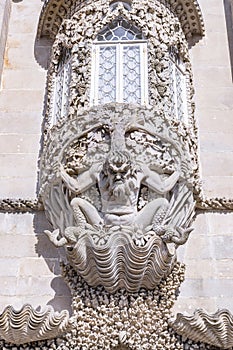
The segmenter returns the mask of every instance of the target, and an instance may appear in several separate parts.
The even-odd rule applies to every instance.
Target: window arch
[[[69,50],[64,49],[61,56],[60,62],[59,62],[54,84],[53,96],[52,121],[52,126],[60,119],[68,115],[69,101],[70,88],[71,72],[71,55]]]
[[[97,36],[93,45],[92,58],[93,56],[91,91],[91,104],[94,105],[113,102],[147,104],[148,96],[147,65],[147,43],[139,29],[122,18],[117,18],[101,31]]]

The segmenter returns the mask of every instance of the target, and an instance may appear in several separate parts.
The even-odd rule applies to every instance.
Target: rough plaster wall
[[[35,42],[37,25],[41,8],[43,4],[41,1],[24,0],[18,3],[12,3],[12,9],[9,21],[9,27],[5,53],[0,94],[0,198],[36,198],[37,174],[38,159],[40,148],[41,127],[43,116],[44,93],[46,80],[45,60],[48,50],[45,43]],[[0,244],[1,248],[0,257],[0,312],[6,305],[11,304],[17,308],[21,308],[24,303],[31,303],[34,307],[43,306],[50,304],[54,306],[55,310],[70,308],[70,297],[69,292],[64,282],[59,276],[59,255],[43,233],[44,229],[48,228],[48,223],[43,213],[27,214],[6,214],[0,213]],[[3,41],[0,42],[3,48]],[[7,24],[6,20],[3,24]]]
[[[204,193],[209,197],[224,196],[233,199],[233,87],[229,47],[224,9],[224,0],[199,0],[203,15],[206,29],[206,36],[191,50],[194,78],[195,91],[196,113],[199,128],[200,156]],[[191,312],[196,308],[201,307],[210,312],[214,312],[219,308],[227,308],[233,312],[233,226],[233,213],[198,213],[195,223],[195,229],[187,243],[179,252],[180,259],[186,263],[186,279],[182,286],[180,295],[174,311],[182,312],[186,311]]]

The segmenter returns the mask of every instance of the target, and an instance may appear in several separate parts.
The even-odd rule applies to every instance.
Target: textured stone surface
[[[217,0],[213,0],[207,5],[204,0],[200,0],[199,3],[202,10],[207,34],[204,40],[199,43],[191,50],[191,54],[194,77],[196,110],[196,116],[198,120],[200,140],[200,155],[204,190],[207,195],[212,197],[217,196],[221,196],[232,197],[233,169],[232,165],[233,149],[233,125],[232,121],[233,97],[232,77],[230,56],[228,39],[227,34],[227,24],[225,16],[223,3]]]
[[[60,276],[60,270],[59,261],[63,251],[56,250],[43,233],[43,230],[50,227],[42,213],[34,214],[4,214],[0,213],[0,243],[3,248],[1,252],[0,265],[1,296],[0,301],[0,311],[10,304],[16,308],[20,308],[26,303],[31,303],[33,307],[44,306],[48,304],[52,305],[55,310],[70,309],[70,293],[66,285]]]
[[[42,69],[48,65],[49,42],[36,42],[34,55],[34,42],[39,13],[42,5],[41,1],[24,0],[18,3],[12,3],[12,14],[10,22],[2,85],[0,93],[0,109],[1,139],[6,141],[6,147],[1,146],[0,197],[36,197],[37,163],[39,153],[45,81],[46,72]],[[212,0],[208,3],[204,0],[200,0],[207,32],[206,37],[192,48],[191,55],[194,73],[196,116],[199,128],[202,174],[205,193],[209,196],[223,196],[232,197],[232,151],[233,147],[232,104],[233,99],[230,60],[226,31],[223,2],[218,0]],[[45,218],[30,214],[10,215],[1,213],[0,221],[1,256],[0,260],[1,288],[0,306],[1,310],[10,303],[19,308],[27,302],[34,306],[50,304],[58,310],[70,307],[70,299],[66,288],[59,275],[58,255],[53,247],[42,233],[47,227]],[[233,277],[232,264],[232,237],[233,215],[215,213],[199,214],[195,222],[195,230],[191,235],[186,247],[182,248],[180,255],[186,264],[186,278],[174,310],[191,312],[200,307],[214,313],[217,308],[228,308],[232,311],[233,299],[231,294]],[[185,349],[208,349],[187,341]],[[43,344],[33,344],[29,349],[42,348]],[[37,287],[30,290],[33,282]],[[12,349],[12,345],[6,345],[7,349]],[[2,342],[0,346],[5,346]]]
[[[209,314],[202,310],[198,310],[191,316],[185,316],[181,314],[177,314],[177,318],[173,324],[174,329],[185,338],[185,336],[195,341],[201,341],[223,349],[227,349],[232,348],[233,344],[233,315],[226,310],[220,310],[213,314]]]
[[[198,214],[194,224],[195,229],[190,236],[188,243],[183,248],[182,259],[186,264],[186,278],[184,283],[182,284],[180,296],[174,310],[176,312],[193,311],[199,307],[206,309],[209,312],[214,312],[218,309],[222,308],[226,308],[233,312],[232,304],[233,306],[232,290],[233,286],[232,247],[232,229],[233,213],[227,213],[223,214],[214,212],[216,213],[206,213]]]
[[[40,150],[41,129],[46,71],[40,67],[34,56],[34,46],[36,25],[42,4],[39,2],[31,2],[27,0],[22,2],[16,2],[11,4],[12,8],[8,31],[4,61],[0,97],[0,115],[1,123],[0,136],[1,140],[0,147],[0,198],[5,197],[27,197],[35,198],[37,190],[37,174],[38,158]],[[9,1],[2,1],[1,5]]]

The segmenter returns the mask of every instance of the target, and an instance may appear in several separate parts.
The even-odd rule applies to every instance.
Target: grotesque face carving
[[[124,151],[112,151],[107,158],[104,164],[103,171],[104,173],[108,178],[111,189],[120,184],[124,184],[126,180],[129,176],[132,168],[132,163],[129,156],[128,152]]]
[[[134,171],[133,170],[132,161],[131,161],[129,153],[126,151],[115,150],[110,153],[105,162],[103,166],[103,175],[104,181],[108,190],[112,193],[115,198],[120,196],[129,194],[130,190],[130,186],[129,182],[133,184],[132,180]]]

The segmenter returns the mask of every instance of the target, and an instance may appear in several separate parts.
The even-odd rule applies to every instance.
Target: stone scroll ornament
[[[176,247],[185,243],[191,231],[190,225],[194,211],[194,202],[192,194],[192,161],[182,126],[177,123],[173,124],[156,111],[122,105],[116,106],[111,105],[81,112],[77,116],[51,130],[44,155],[43,169],[47,169],[43,176],[44,182],[41,193],[47,215],[55,230],[46,232],[50,240],[58,247],[65,246],[70,265],[92,286],[103,285],[108,292],[113,292],[123,287],[129,292],[136,292],[141,287],[152,289],[170,272],[176,260]],[[51,154],[58,155],[52,159]]]

